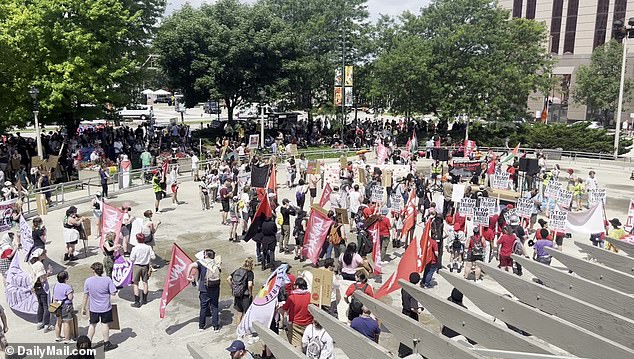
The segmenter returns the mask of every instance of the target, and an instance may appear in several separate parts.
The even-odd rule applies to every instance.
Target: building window
[[[579,0],[569,0],[568,4],[567,19],[565,37],[564,44],[563,53],[574,53],[576,31],[578,10],[579,4]]]
[[[563,0],[553,0],[553,7],[551,23],[551,30],[550,34],[551,38],[551,53],[559,54],[559,47],[561,31],[561,27],[563,8]]]
[[[520,18],[522,15],[523,0],[514,0],[513,2],[512,17],[515,18]]]
[[[536,4],[537,0],[527,0],[527,4],[526,17],[528,19],[535,19],[536,8]]]
[[[615,0],[614,13],[613,21],[618,20],[622,20],[626,23],[625,19],[627,6],[627,0]],[[623,40],[617,40],[620,42]]]
[[[609,0],[599,0],[597,7],[597,12],[595,24],[595,31],[594,36],[593,49],[597,48],[605,43],[607,28],[608,15],[609,5]]]

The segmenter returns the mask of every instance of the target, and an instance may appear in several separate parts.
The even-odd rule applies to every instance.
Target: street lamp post
[[[39,93],[38,87],[32,86],[29,91],[29,93],[34,102],[33,112],[34,116],[36,135],[37,151],[39,159],[43,159],[43,154],[41,138],[39,123],[38,119],[39,109],[39,103],[37,98]]]
[[[261,124],[260,135],[260,146],[263,150],[265,146],[264,135],[264,127],[265,123],[264,116],[264,106],[263,104],[265,95],[265,91],[261,89],[260,93],[260,97],[261,99],[260,106],[261,110],[260,111],[261,121],[260,126]]]
[[[631,36],[634,37],[634,18],[629,18],[628,23],[629,27],[626,27],[623,21],[617,20],[613,22],[613,33],[615,38],[623,40],[623,46],[621,70],[618,104],[617,107],[616,122],[614,144],[614,160],[618,159],[618,155],[620,136],[620,132],[624,91],[625,74],[626,70],[627,48],[627,38]]]

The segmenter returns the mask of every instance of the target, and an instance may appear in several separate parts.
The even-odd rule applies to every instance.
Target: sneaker
[[[65,340],[64,339],[63,337],[56,337],[55,341],[57,342],[61,342]]]
[[[74,344],[76,343],[75,339],[72,339],[72,338],[68,340],[64,340],[63,343],[64,344]]]
[[[218,332],[220,331],[220,327],[218,326],[214,326],[213,328],[213,332],[217,333]]]
[[[104,351],[109,351],[117,348],[119,346],[116,344],[114,344],[110,342],[106,342],[104,345]]]
[[[44,327],[44,333],[48,333],[49,332],[54,331],[54,326],[50,325],[48,325]]]
[[[36,329],[38,330],[42,330],[40,329],[44,328],[44,324],[42,323],[37,323]]]
[[[247,342],[248,345],[252,345],[258,341],[259,341],[259,337],[257,336],[252,336]]]
[[[199,333],[200,332],[202,332],[206,329],[204,328],[198,328]]]

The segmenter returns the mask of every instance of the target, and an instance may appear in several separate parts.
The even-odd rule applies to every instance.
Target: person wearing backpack
[[[351,296],[355,292],[353,291],[359,290],[371,297],[375,296],[374,295],[373,287],[368,284],[368,279],[364,273],[358,272],[356,275],[356,282],[352,284],[347,288],[344,299],[349,305],[347,313],[347,318],[351,321],[362,314],[363,304],[358,300]]]
[[[520,256],[524,255],[524,244],[527,238],[525,229],[520,225],[520,220],[518,216],[514,215],[510,219],[510,225],[512,232],[515,236],[516,240],[513,247],[513,253]],[[523,274],[522,267],[519,263],[515,263],[516,269],[516,274],[520,276]]]
[[[191,283],[196,280],[199,292],[200,307],[199,318],[199,331],[203,331],[206,326],[206,318],[211,311],[213,332],[218,332],[220,328],[219,321],[219,308],[220,284],[221,262],[220,256],[216,257],[215,251],[206,248],[203,259],[190,264],[187,269],[188,279]],[[198,274],[197,279],[191,274],[194,268],[198,270]]]
[[[475,262],[479,261],[482,262],[484,258],[484,254],[486,243],[485,239],[480,235],[479,227],[475,226],[473,230],[473,235],[470,239],[467,251],[467,265],[465,266],[464,277],[466,280],[473,269],[475,272],[475,276],[474,281],[480,280],[481,274],[481,270],[480,266]]]
[[[240,314],[237,323],[241,322],[244,315],[252,302],[253,294],[254,272],[253,274],[254,261],[253,257],[247,257],[242,266],[234,271],[227,279],[234,297],[234,307]]]
[[[505,272],[510,270],[508,269],[513,267],[513,261],[511,257],[513,253],[513,248],[516,241],[516,237],[512,232],[511,226],[504,226],[502,237],[501,235],[497,243],[498,251],[498,268],[504,268]]]
[[[447,248],[450,254],[450,258],[449,269],[452,273],[455,269],[459,274],[462,270],[463,266],[463,258],[465,243],[464,232],[454,230],[451,226],[447,226],[448,228],[448,233],[447,235],[448,239]]]
[[[302,352],[310,359],[335,359],[334,350],[334,343],[332,338],[320,324],[319,322],[313,321],[305,330],[302,339]]]
[[[334,221],[328,231],[327,238],[327,242],[329,243],[326,254],[326,258],[331,258],[332,253],[334,249],[334,257],[336,261],[337,261],[341,253],[345,251],[346,242],[346,238],[345,231],[342,224],[338,223],[336,220],[335,212],[331,209],[328,213],[328,217]]]
[[[305,234],[307,227],[307,222],[308,220],[306,211],[300,209],[297,213],[293,229],[295,240],[295,245],[294,249],[295,255],[294,259],[296,260],[305,261],[305,258],[302,257],[301,252],[303,246]]]

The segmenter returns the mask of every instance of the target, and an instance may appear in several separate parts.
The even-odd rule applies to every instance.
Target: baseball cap
[[[231,353],[236,352],[242,350],[246,350],[245,343],[240,340],[236,340],[231,343],[231,345],[225,349]]]
[[[31,254],[30,259],[33,258],[37,258],[43,255],[44,254],[44,250],[41,248],[37,248],[33,250]]]

